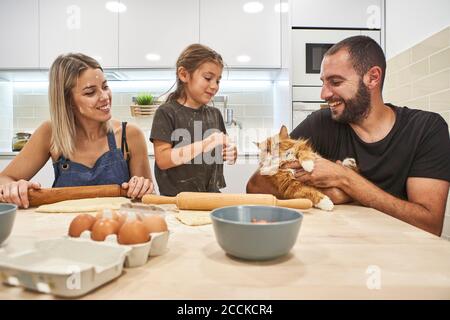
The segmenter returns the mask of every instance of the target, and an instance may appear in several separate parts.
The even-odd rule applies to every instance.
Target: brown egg
[[[115,220],[106,218],[102,218],[98,220],[97,220],[93,226],[92,225],[91,239],[97,241],[104,241],[107,236],[111,234],[117,234],[117,233],[119,229],[119,223]]]
[[[137,220],[133,220],[125,223],[120,229],[118,235],[118,243],[128,245],[135,244],[144,243],[150,240],[150,236],[146,228],[142,222]]]
[[[98,219],[105,218],[116,220],[119,224],[119,230],[126,220],[126,215],[125,215],[114,210],[104,209],[106,210],[99,210],[96,215],[97,220]]]
[[[168,227],[166,222],[163,216],[156,214],[150,214],[148,215],[140,215],[139,217],[145,226],[148,232],[148,233],[159,232],[164,232],[168,230]]]
[[[95,217],[89,214],[80,214],[73,219],[69,227],[69,231],[68,232],[69,236],[74,237],[80,237],[80,236],[83,231],[90,230],[92,229],[92,227],[96,221]]]

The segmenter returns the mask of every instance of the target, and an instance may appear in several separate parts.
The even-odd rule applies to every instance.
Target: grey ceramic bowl
[[[0,245],[8,238],[11,233],[13,226],[16,214],[17,206],[13,204],[0,203]]]
[[[301,223],[303,218],[303,214],[295,210],[286,208],[266,206],[231,206],[217,209],[211,212],[211,218],[216,238],[219,244],[226,253],[239,258],[251,260],[266,260],[275,258],[287,254],[296,242]],[[257,221],[264,220],[270,222],[266,224],[256,224],[251,222],[255,219]]]

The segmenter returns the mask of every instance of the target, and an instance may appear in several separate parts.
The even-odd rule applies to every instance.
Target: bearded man
[[[396,106],[383,102],[382,91],[386,68],[386,59],[380,46],[371,38],[364,36],[355,36],[344,40],[331,47],[324,57],[321,68],[321,79],[323,83],[321,98],[327,102],[330,107],[315,112],[308,116],[289,136],[294,139],[302,138],[309,139],[314,149],[324,157],[315,160],[313,172],[305,172],[297,162],[288,166],[296,170],[296,179],[304,183],[322,189],[336,204],[356,201],[365,206],[371,207],[432,233],[437,235],[441,235],[450,181],[450,143],[448,125],[441,116],[436,113]],[[268,184],[265,177],[256,172],[250,179],[247,185],[247,193],[272,193],[273,187]],[[354,158],[359,168],[359,173],[340,165],[338,159]]]

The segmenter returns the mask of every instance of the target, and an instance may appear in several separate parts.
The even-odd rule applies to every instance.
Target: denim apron
[[[109,150],[98,158],[94,166],[91,168],[79,163],[70,161],[63,156],[60,157],[53,165],[55,176],[55,180],[52,187],[84,186],[93,185],[116,184],[121,184],[130,180],[128,164],[123,155],[122,150],[117,148],[114,133],[109,131],[107,135]],[[124,141],[126,123],[122,123],[122,146]]]

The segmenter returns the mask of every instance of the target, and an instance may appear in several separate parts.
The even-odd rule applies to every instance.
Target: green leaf
[[[149,93],[140,93],[136,98],[136,103],[139,105],[151,105],[154,99],[153,95]]]

